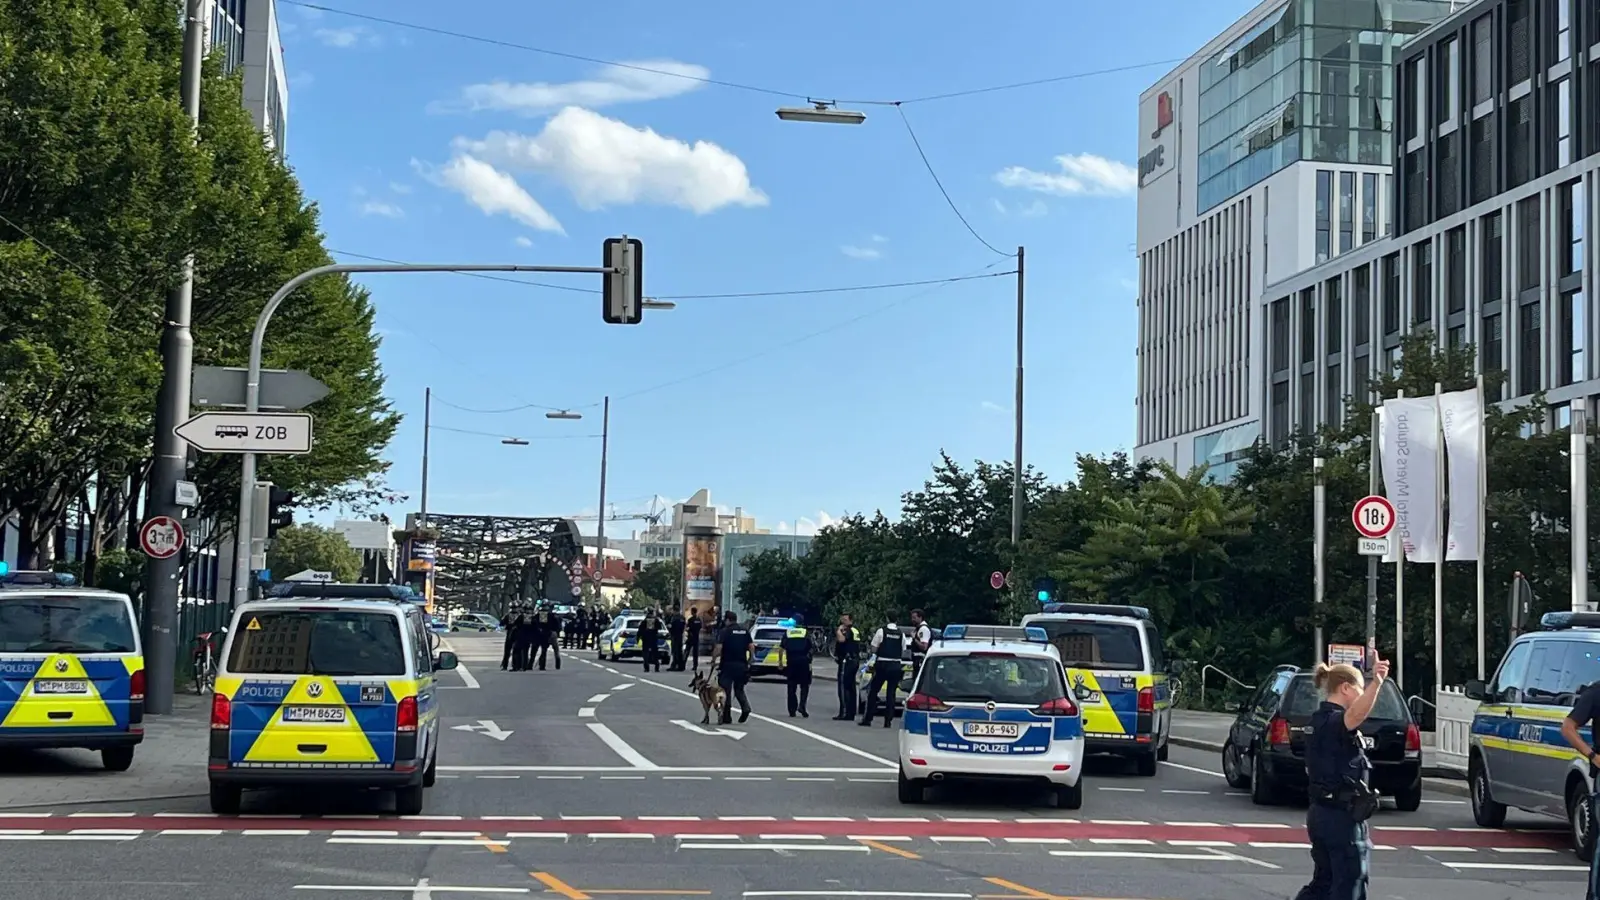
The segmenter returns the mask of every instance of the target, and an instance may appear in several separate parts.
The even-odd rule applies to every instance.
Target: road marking
[[[654,772],[665,774],[707,773],[714,774],[858,774],[882,773],[882,768],[799,767],[730,766],[698,767],[655,766],[649,768]],[[450,772],[471,774],[490,773],[585,773],[595,774],[612,773],[637,774],[637,766],[565,766],[543,765],[473,765],[451,766],[439,765],[438,770],[442,773]],[[0,818],[12,818],[13,814],[0,812]],[[301,818],[297,815],[284,815],[275,818]]]
[[[591,723],[587,726],[611,749],[636,769],[655,769],[660,768],[641,754],[614,732],[602,723]]]
[[[158,832],[159,835],[182,836],[219,836],[225,833],[220,829],[169,829]]]
[[[865,821],[874,822],[886,823],[893,822],[927,822],[930,820],[925,817],[872,817],[868,816]]]
[[[742,839],[740,835],[732,834],[704,834],[682,833],[674,836],[676,840],[684,841],[701,840],[732,840],[737,841]]]
[[[1169,822],[1163,823],[1170,826],[1187,827],[1219,828],[1224,826],[1218,823],[1212,822],[1186,821],[1184,822]]]
[[[564,814],[559,817],[566,821],[621,821],[623,817],[616,815],[566,815]]]
[[[837,779],[826,777],[791,777],[785,779],[786,781],[795,782],[833,782]]]
[[[1292,842],[1249,842],[1248,847],[1259,849],[1273,849],[1310,850],[1312,845],[1308,843]]]
[[[1189,790],[1164,789],[1160,792],[1164,794],[1187,795],[1208,795],[1212,792],[1207,791]]]
[[[819,834],[762,834],[757,837],[764,841],[807,840],[827,840],[826,836]]]
[[[1063,845],[1072,843],[1071,839],[1047,837],[1007,837],[1003,840],[1008,843],[1033,844]]]
[[[1118,826],[1148,826],[1150,822],[1139,820],[1106,820],[1094,819],[1089,822],[1095,825]]]
[[[645,780],[645,776],[639,775],[609,775],[605,776],[600,776],[600,780]],[[493,777],[491,776],[482,776],[485,777]]]
[[[1231,851],[1206,847],[1207,852],[1223,859],[1250,864],[1273,870],[1279,870],[1283,867],[1273,863],[1241,855]]]
[[[937,843],[979,843],[992,845],[992,841],[988,838],[971,836],[933,836],[932,840]]]
[[[1231,847],[1235,845],[1231,842],[1225,841],[1203,840],[1172,840],[1165,842],[1171,846],[1184,847]]]
[[[1476,848],[1466,847],[1417,845],[1410,848],[1416,851],[1426,853],[1457,852],[1476,852]]]
[[[1092,838],[1089,842],[1096,845],[1114,845],[1137,846],[1154,846],[1154,841],[1146,839],[1099,838]]]
[[[508,852],[504,841],[493,841],[481,835],[477,838],[490,853],[503,854]]]
[[[642,839],[654,841],[657,837],[653,834],[602,832],[600,833],[591,833],[587,835],[591,840],[618,839]]]
[[[659,821],[663,822],[684,821],[699,821],[702,819],[698,816],[639,816],[639,821]]]
[[[770,816],[717,816],[718,821],[739,822],[763,822],[776,821],[776,817]]]
[[[537,780],[583,780],[584,776],[578,775],[538,775]]]
[[[1540,865],[1501,863],[1464,863],[1441,861],[1442,865],[1459,870],[1495,870],[1541,872],[1589,872],[1589,866],[1571,865]]]
[[[602,702],[609,698],[610,694],[608,693],[600,693],[602,694],[597,694],[589,698],[586,702],[592,704],[597,704]]]
[[[543,817],[536,815],[487,815],[482,817],[484,821],[542,821]]]
[[[1210,770],[1167,761],[1163,761],[1159,764],[1181,770],[1220,778],[1225,777],[1222,773]]]
[[[1495,847],[1491,848],[1494,852],[1516,854],[1516,853],[1531,854],[1554,854],[1556,851],[1544,848],[1511,848]]]
[[[394,837],[399,836],[399,832],[390,830],[335,830],[330,835],[334,837]]]
[[[530,876],[547,888],[549,892],[555,893],[569,900],[591,900],[589,895],[569,885],[555,876],[547,872],[531,872]]]
[[[130,818],[136,814],[132,812],[76,812],[68,814],[68,818]],[[49,813],[33,814],[39,817],[46,817],[50,815]]]
[[[269,836],[294,836],[301,837],[310,835],[312,831],[304,829],[248,829],[241,832],[242,836],[256,836],[260,837]]]
[[[905,892],[883,891],[851,891],[822,890],[818,891],[745,891],[742,897],[874,897],[897,898],[948,898],[955,900],[974,897],[969,893]],[[1035,896],[1044,897],[1051,896],[1040,894]]]
[[[471,838],[330,838],[324,843],[333,844],[410,846],[486,846],[497,843],[503,850],[506,841],[493,841],[481,836]]]
[[[914,860],[922,858],[918,854],[883,843],[884,838],[850,837],[862,844],[865,848],[869,848],[901,857]]]
[[[681,843],[678,848],[684,850],[761,850],[773,852],[788,851],[870,852],[869,848],[846,845],[822,845],[771,843]],[[829,892],[826,896],[838,896]]]
[[[1231,857],[1216,854],[1198,853],[1174,853],[1131,851],[1101,851],[1051,850],[1050,855],[1060,857],[1086,858],[1137,859],[1159,859],[1179,861],[1228,861]]]
[[[1116,792],[1143,793],[1145,789],[1142,788],[1101,786],[1096,789],[1101,791]]]
[[[853,835],[847,835],[848,840],[867,842],[908,842],[912,841],[912,837],[901,835],[894,836],[888,835]]]
[[[983,880],[989,883],[1012,891],[1023,896],[1037,900],[1056,900],[1055,895],[1046,893],[997,877],[988,877]]]
[[[462,679],[465,688],[470,689],[479,689],[481,686],[479,682],[468,669],[465,665],[460,663],[458,659],[456,671]]]
[[[620,692],[629,689],[634,686],[634,682],[628,682],[616,686],[611,689],[614,692]]]
[[[566,842],[569,838],[569,834],[565,832],[511,832],[506,836],[510,839],[556,839]]]
[[[944,821],[969,824],[997,823],[1000,821],[995,818],[978,818],[956,817],[944,817]]]
[[[349,885],[330,885],[306,884],[294,885],[291,889],[324,892],[410,892],[413,897],[427,897],[429,892],[485,893],[506,894],[527,894],[532,892],[526,888],[443,886],[431,885],[427,879],[422,879],[418,884],[399,886]]]
[[[595,709],[592,707],[585,707],[578,710],[578,717],[583,718],[591,718],[595,717]]]
[[[144,829],[74,829],[68,832],[69,835],[131,835],[136,836],[144,833]]]
[[[845,822],[854,821],[851,817],[831,816],[797,816],[792,819],[797,822]]]

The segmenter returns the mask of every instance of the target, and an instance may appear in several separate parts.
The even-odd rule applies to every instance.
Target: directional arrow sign
[[[331,390],[304,370],[261,370],[259,409],[297,411],[305,408],[324,398]],[[199,407],[226,407],[243,408],[246,404],[247,369],[241,367],[196,366],[193,371],[190,402]]]
[[[254,453],[272,455],[292,455],[309,453],[312,448],[312,415],[303,413],[202,413],[173,429],[178,436],[201,451],[216,453]]]
[[[477,724],[472,724],[452,726],[453,730],[480,733],[499,741],[503,742],[515,732],[508,730],[503,730],[492,720],[478,720]]]
[[[713,736],[720,735],[739,740],[746,736],[746,732],[723,728],[707,729],[686,720],[671,720],[673,724],[677,725],[689,731],[700,734]]]

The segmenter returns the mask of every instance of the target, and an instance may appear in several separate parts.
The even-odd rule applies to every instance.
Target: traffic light
[[[1057,586],[1055,579],[1048,576],[1044,576],[1035,579],[1034,588],[1038,602],[1042,604],[1054,602],[1056,598]]]
[[[275,536],[280,529],[294,525],[292,505],[296,498],[292,493],[273,484],[268,490],[267,535],[269,539]]]

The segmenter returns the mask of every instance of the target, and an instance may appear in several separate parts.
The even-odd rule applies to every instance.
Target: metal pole
[[[1325,459],[1317,457],[1313,459],[1314,489],[1314,645],[1313,666],[1324,659],[1324,631],[1321,620],[1323,610],[1325,591],[1324,564],[1326,553],[1326,491],[1324,471]]]
[[[1011,541],[1014,547],[1019,546],[1022,532],[1023,509],[1024,367],[1024,301],[1025,297],[1024,264],[1024,248],[1019,245],[1016,256],[1016,341],[1015,434],[1011,529]]]
[[[1476,389],[1478,397],[1478,443],[1479,463],[1476,475],[1477,481],[1476,501],[1478,505],[1478,528],[1476,554],[1476,645],[1477,677],[1481,680],[1486,679],[1486,533],[1488,528],[1486,503],[1487,489],[1487,445],[1484,382],[1481,373],[1476,380]]]
[[[424,529],[427,525],[429,477],[429,443],[431,428],[431,387],[427,387],[425,393],[424,428],[421,467],[421,480],[420,507],[418,519],[419,527]]]
[[[1443,424],[1439,409],[1442,384],[1436,381],[1434,394],[1435,408],[1435,434],[1436,456],[1434,466],[1436,482],[1435,491],[1435,520],[1438,526],[1437,553],[1434,568],[1434,608],[1433,635],[1435,680],[1434,684],[1436,701],[1443,686],[1444,587],[1443,582],[1447,541],[1448,523],[1444,516],[1445,487],[1445,459]]]
[[[1405,665],[1404,642],[1404,574],[1406,558],[1405,536],[1396,529],[1391,532],[1393,540],[1397,540],[1395,570],[1396,589],[1395,604],[1395,638],[1396,643],[1394,666],[1396,686],[1404,690],[1404,669]],[[1397,399],[1406,397],[1404,390],[1399,390],[1396,395]]]
[[[1570,442],[1571,488],[1571,520],[1569,529],[1571,537],[1571,611],[1578,612],[1587,610],[1588,597],[1587,496],[1587,483],[1586,410],[1580,405],[1575,405],[1571,411]]]
[[[259,412],[261,373],[265,332],[278,307],[301,285],[317,277],[331,274],[432,272],[521,272],[554,274],[606,274],[620,271],[611,267],[567,267],[499,264],[331,264],[311,269],[294,276],[273,294],[258,317],[252,334],[247,371],[246,396],[246,413]],[[233,590],[236,602],[245,602],[248,598],[249,561],[251,540],[250,519],[256,468],[255,453],[240,454],[242,467]]]
[[[609,395],[603,399],[602,444],[600,463],[600,474],[599,515],[597,521],[597,555],[598,559],[595,572],[596,576],[596,595],[600,597],[600,589],[603,585],[603,573],[605,562],[605,518],[609,417]]]
[[[187,445],[174,431],[189,415],[194,342],[190,330],[195,259],[191,252],[181,263],[178,281],[167,296],[161,345],[163,377],[155,415],[154,456],[147,493],[147,514],[183,518],[185,510],[176,503],[177,484],[186,474]],[[165,559],[149,559],[146,572],[146,609],[143,642],[148,678],[144,708],[150,714],[169,714],[172,709],[177,652],[176,637],[182,556],[175,554]],[[204,0],[187,0],[181,64],[181,100],[196,134],[199,125],[204,48]]]
[[[1367,557],[1367,603],[1365,636],[1367,647],[1376,647],[1376,623],[1378,596],[1379,556],[1371,555]],[[1380,489],[1380,455],[1378,450],[1379,442],[1380,418],[1375,407],[1371,415],[1371,438],[1369,444],[1369,495],[1377,496]]]

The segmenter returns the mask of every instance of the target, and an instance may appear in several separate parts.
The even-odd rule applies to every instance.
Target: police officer
[[[1573,708],[1562,722],[1561,731],[1567,742],[1589,762],[1589,772],[1593,783],[1600,786],[1600,767],[1595,764],[1600,757],[1594,746],[1586,741],[1579,729],[1591,727],[1591,735],[1600,733],[1596,726],[1600,724],[1600,681],[1584,686],[1578,693]],[[1586,900],[1600,900],[1600,851],[1592,856]],[[1597,802],[1595,798],[1590,797],[1591,805]]]
[[[721,724],[731,724],[731,698],[736,698],[740,707],[739,723],[746,722],[750,714],[750,705],[744,688],[749,679],[749,658],[753,645],[749,630],[738,621],[737,613],[730,611],[725,616],[723,627],[712,650],[712,667],[717,670],[719,686],[724,690],[725,698],[722,708]]]
[[[837,664],[836,674],[839,710],[834,719],[838,721],[853,721],[858,711],[855,681],[860,662],[860,646],[861,640],[859,630],[853,626],[853,618],[850,613],[840,614],[839,623],[835,635],[834,657]]]
[[[502,671],[509,670],[514,660],[514,650],[520,601],[513,601],[507,606],[506,613],[500,618],[500,625],[503,630],[503,652],[501,666]]]
[[[639,626],[637,634],[641,649],[644,670],[648,672],[653,664],[656,672],[660,671],[661,663],[659,646],[661,638],[662,624],[655,609],[648,610],[643,621]]]
[[[782,643],[784,658],[788,713],[791,718],[796,716],[809,717],[806,707],[812,682],[812,647],[808,630],[797,623],[788,629]]]
[[[669,671],[685,671],[684,641],[687,624],[681,609],[675,609],[669,618],[667,628],[669,639],[670,658]]]
[[[528,671],[531,667],[532,648],[537,638],[532,612],[528,607],[527,601],[519,599],[516,603],[513,630],[512,671]]]
[[[537,638],[538,650],[538,666],[541,671],[546,670],[547,658],[550,650],[555,649],[555,668],[559,671],[561,667],[561,655],[558,637],[559,618],[553,615],[548,604],[541,604],[535,618],[534,627]]]
[[[1375,649],[1369,647],[1370,680],[1355,666],[1319,664],[1312,680],[1325,699],[1311,717],[1306,745],[1306,763],[1311,804],[1306,823],[1314,866],[1312,879],[1298,894],[1295,900],[1366,900],[1371,844],[1367,821],[1378,807],[1378,796],[1367,783],[1370,766],[1364,751],[1365,740],[1359,729],[1371,712],[1389,670],[1388,661],[1378,660]]]
[[[895,696],[903,675],[903,663],[907,650],[905,637],[896,621],[897,617],[891,614],[886,623],[876,631],[869,645],[876,658],[867,692],[866,709],[858,725],[868,726],[874,718],[880,689],[885,690],[884,728],[891,727],[894,716]]]
[[[686,625],[687,635],[687,648],[692,667],[697,671],[699,666],[701,643],[701,634],[704,624],[697,607],[690,607]]]
[[[910,638],[910,649],[912,664],[912,683],[914,684],[932,640],[930,627],[926,624],[924,611],[920,609],[913,609],[910,614],[912,627]]]

